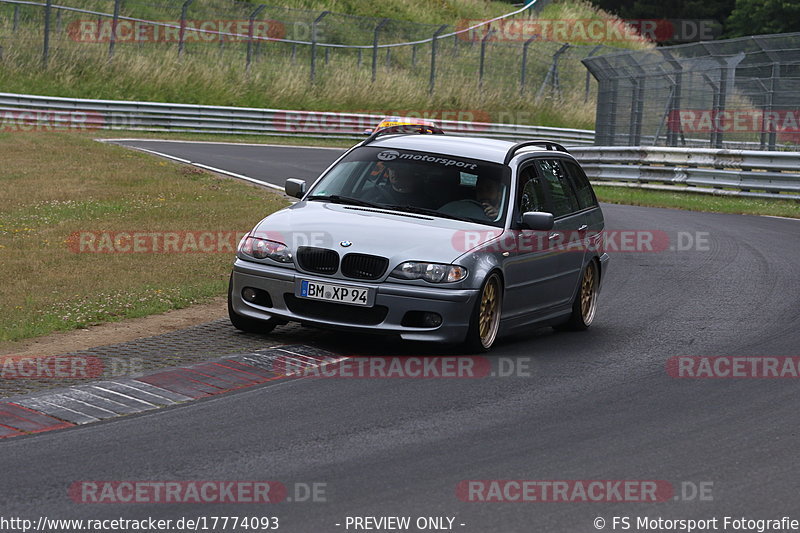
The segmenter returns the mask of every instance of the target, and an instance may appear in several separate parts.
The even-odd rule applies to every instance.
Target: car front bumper
[[[265,320],[273,317],[287,321],[294,321],[312,325],[387,334],[399,334],[403,339],[452,343],[462,342],[465,338],[479,290],[469,289],[450,289],[393,283],[364,283],[347,279],[331,278],[306,274],[292,269],[245,261],[237,258],[232,272],[231,305],[236,314],[251,318]],[[298,280],[306,280],[332,284],[375,289],[374,305],[368,308],[299,298],[295,296]],[[438,313],[442,318],[442,324],[434,328],[412,327],[402,325],[406,313],[411,311]],[[242,292],[247,286],[269,292],[271,306],[256,305],[243,299]]]

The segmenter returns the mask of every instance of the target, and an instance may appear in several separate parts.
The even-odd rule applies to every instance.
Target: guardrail
[[[592,180],[620,185],[695,191],[724,195],[800,199],[800,152],[648,147],[589,147],[594,141],[594,131],[588,130],[449,120],[436,120],[444,130],[465,135],[511,140],[545,138],[568,145]],[[364,130],[374,128],[384,116],[364,114],[302,111],[108,100],[94,100],[5,93],[0,93],[0,125],[7,129],[15,120],[31,129],[30,125],[60,126],[100,130],[283,136],[317,138],[364,139]]]
[[[75,127],[107,130],[246,135],[292,136],[298,137],[363,139],[364,130],[374,128],[384,116],[367,114],[303,111],[127,101],[80,99],[4,93],[0,93],[0,113],[11,112],[21,120],[34,121],[40,118],[43,123],[71,123]],[[433,119],[445,129],[462,134],[512,140],[534,137],[544,137],[566,143],[590,145],[594,142],[594,132],[590,130],[556,128],[522,125]]]
[[[736,196],[800,199],[800,153],[775,151],[696,149],[655,147],[579,147],[570,149],[592,180],[617,182],[630,186],[654,184],[671,186],[671,190],[684,190]]]

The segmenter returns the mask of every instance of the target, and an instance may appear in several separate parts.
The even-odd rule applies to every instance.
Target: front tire
[[[572,305],[572,312],[567,322],[555,329],[562,330],[581,331],[588,329],[594,320],[596,313],[597,299],[599,291],[599,270],[596,261],[592,260],[583,271],[579,288]]]
[[[481,289],[473,311],[464,347],[471,352],[486,352],[490,350],[496,340],[500,322],[503,296],[503,285],[499,275],[495,271],[486,278]]]
[[[227,304],[229,318],[232,325],[237,329],[244,332],[266,334],[270,333],[278,325],[278,321],[273,317],[266,320],[260,320],[240,315],[233,310],[232,299],[233,282],[232,275],[229,284]]]

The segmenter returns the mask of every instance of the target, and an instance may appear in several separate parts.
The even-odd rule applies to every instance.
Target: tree
[[[765,34],[800,32],[800,2],[796,0],[736,0],[736,5],[725,25],[726,37],[732,37]]]

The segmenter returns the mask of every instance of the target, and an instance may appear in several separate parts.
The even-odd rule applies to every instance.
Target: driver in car
[[[489,177],[479,176],[476,181],[474,193],[475,195],[474,199],[468,199],[452,201],[438,210],[443,213],[478,220],[495,221],[498,217],[502,199],[502,184],[497,180]]]
[[[500,182],[496,180],[483,177],[478,177],[476,184],[476,200],[481,204],[485,214],[489,219],[494,220],[497,218],[501,199],[501,189]]]

